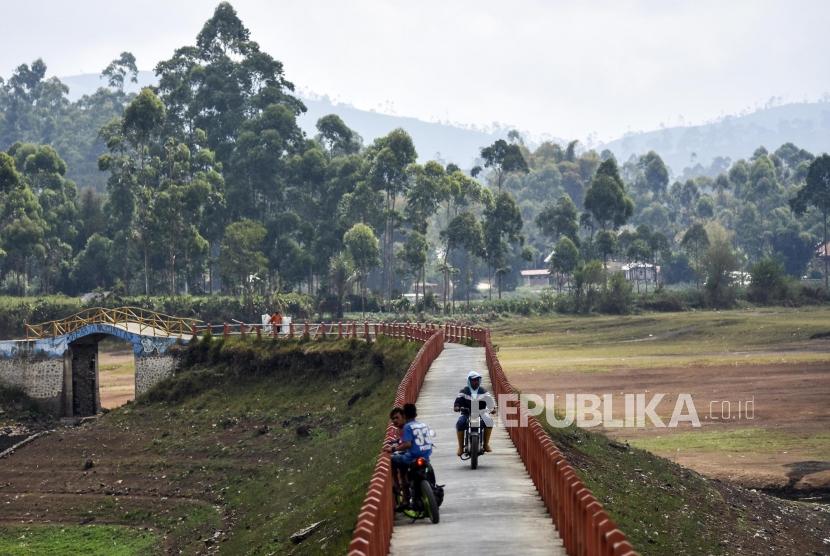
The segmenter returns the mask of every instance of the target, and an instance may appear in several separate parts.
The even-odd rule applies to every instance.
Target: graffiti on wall
[[[0,358],[8,359],[17,358],[34,358],[51,359],[62,358],[66,352],[69,344],[89,335],[109,335],[130,342],[136,357],[165,354],[169,348],[179,342],[179,338],[145,336],[108,324],[97,323],[85,326],[69,334],[52,338],[33,340],[14,340],[0,341]]]

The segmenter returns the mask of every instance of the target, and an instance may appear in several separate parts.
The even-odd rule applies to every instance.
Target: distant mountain
[[[71,101],[75,101],[84,95],[92,94],[100,87],[106,87],[106,81],[97,74],[80,74],[69,76],[59,77],[57,78],[69,88],[68,96]],[[124,89],[128,92],[137,92],[144,87],[156,85],[158,81],[153,72],[147,71],[140,71],[137,77],[137,83],[127,82]]]
[[[320,99],[301,98],[309,110],[299,118],[299,125],[311,136],[316,135],[315,124],[320,117],[333,113],[339,115],[347,125],[359,133],[366,144],[396,128],[404,128],[412,137],[421,161],[432,159],[440,160],[446,163],[452,162],[465,169],[471,168],[480,153],[480,149],[507,135],[507,129],[496,132],[487,132],[438,123],[428,122],[414,118],[389,115],[370,111],[361,110],[346,104],[336,104],[324,97]]]
[[[633,155],[640,155],[654,149],[661,156],[676,176],[682,175],[685,168],[697,165],[709,166],[715,157],[729,157],[732,161],[748,157],[761,145],[772,151],[784,143],[791,142],[816,154],[830,150],[830,101],[810,103],[796,103],[758,110],[751,114],[727,117],[716,122],[694,126],[668,128],[646,132],[637,132],[599,146],[597,150],[610,149],[621,163]],[[455,163],[464,168],[472,168],[481,148],[506,135],[507,129],[485,131],[362,110],[347,104],[334,103],[325,96],[311,98],[300,95],[309,110],[299,118],[299,126],[310,136],[316,135],[315,123],[320,117],[331,113],[338,114],[349,126],[360,134],[366,144],[396,128],[402,127],[410,133],[422,161],[433,158]],[[96,74],[84,74],[60,78],[70,89],[69,97],[73,99],[92,92],[104,84]],[[128,83],[129,90],[157,83],[154,74],[146,71],[139,74],[137,84]]]
[[[298,118],[299,126],[310,136],[317,135],[315,124],[320,117],[333,113],[339,115],[347,125],[360,134],[366,144],[396,128],[402,127],[412,136],[420,160],[439,159],[447,163],[452,162],[467,170],[473,166],[481,148],[506,135],[507,129],[488,132],[439,123],[428,122],[414,118],[390,115],[358,109],[348,104],[335,103],[326,97],[309,97],[298,94],[309,110]],[[97,88],[106,85],[97,74],[84,74],[59,78],[70,88],[69,97],[73,100],[94,92]],[[138,84],[127,83],[126,90],[136,91],[143,87],[156,84],[157,80],[153,72],[143,71],[138,74]]]
[[[727,117],[717,122],[695,126],[667,128],[658,130],[631,134],[603,145],[599,149],[610,149],[621,163],[633,155],[640,155],[652,150],[659,154],[676,175],[681,175],[684,169],[699,164],[709,166],[715,157],[729,157],[733,162],[741,158],[747,158],[760,146],[764,146],[771,152],[788,141],[815,154],[830,151],[830,101],[809,103],[794,103],[764,109],[745,115]]]

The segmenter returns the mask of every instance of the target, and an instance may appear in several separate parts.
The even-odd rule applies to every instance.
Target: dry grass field
[[[134,356],[129,344],[120,342],[110,342],[104,341],[99,346],[99,384],[102,407],[108,409],[116,408],[135,398],[135,373]]]
[[[554,393],[558,404],[566,393],[614,394],[613,417],[624,417],[623,394],[644,393],[649,400],[656,392],[666,394],[655,412],[668,422],[679,394],[690,394],[702,425],[699,429],[683,423],[677,428],[600,428],[617,441],[626,441],[716,478],[734,480],[745,486],[774,489],[800,494],[830,489],[830,319],[830,308],[766,309],[651,314],[617,317],[604,316],[511,318],[494,326],[494,340],[511,382],[522,391],[541,394]],[[752,400],[751,411],[746,411],[747,402]]]

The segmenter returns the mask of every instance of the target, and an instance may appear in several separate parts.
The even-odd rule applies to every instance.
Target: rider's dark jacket
[[[466,409],[468,413],[472,404],[471,390],[469,386],[466,386],[460,390],[454,402],[454,407],[458,406],[463,409]],[[488,392],[485,388],[480,386],[478,390],[479,401],[478,399],[479,410],[483,410],[487,407],[486,402],[481,398]]]

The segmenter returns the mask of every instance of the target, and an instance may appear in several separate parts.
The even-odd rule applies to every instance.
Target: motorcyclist
[[[485,388],[481,386],[482,378],[481,374],[475,371],[470,371],[467,376],[467,385],[460,390],[454,402],[454,412],[462,412],[456,423],[457,436],[458,444],[457,455],[462,456],[464,448],[464,434],[467,428],[472,402],[472,398],[475,394],[478,400],[478,411],[487,408],[486,398],[491,398],[489,393]],[[484,448],[485,452],[491,452],[492,450],[489,443],[492,432],[493,420],[488,414],[481,414],[481,421],[484,428]]]
[[[432,444],[431,431],[427,425],[417,420],[417,411],[415,404],[408,403],[403,406],[404,417],[406,421],[402,429],[400,441],[395,447],[396,452],[391,457],[393,469],[399,470],[401,476],[405,478],[409,465],[419,457],[429,460],[432,450]],[[402,484],[404,500],[409,500],[409,484]]]

